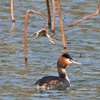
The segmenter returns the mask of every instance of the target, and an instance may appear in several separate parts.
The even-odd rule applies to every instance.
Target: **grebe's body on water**
[[[75,62],[70,56],[70,55],[66,53],[67,54],[63,53],[65,54],[62,54],[62,56],[60,56],[57,63],[57,67],[59,76],[45,76],[37,81],[35,84],[35,88],[38,89],[67,89],[70,85],[70,81],[68,77],[65,69],[67,65],[72,64],[70,63],[81,64],[79,62]]]

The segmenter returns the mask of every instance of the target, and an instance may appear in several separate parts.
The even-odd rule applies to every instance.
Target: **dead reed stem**
[[[52,21],[52,32],[54,35],[55,31],[55,21],[56,13],[56,9],[55,0],[52,0],[52,6],[53,10]]]
[[[46,0],[47,11],[48,17],[48,26],[51,30],[51,12],[50,11],[49,0]]]
[[[28,38],[27,34],[27,30],[29,17],[29,13],[32,13],[37,14],[43,17],[44,21],[44,27],[43,25],[44,29],[46,25],[46,20],[44,15],[40,12],[37,12],[33,10],[28,10],[26,13],[25,23],[24,32],[24,50],[25,58],[24,56],[25,60],[25,63],[28,59],[28,42],[27,38]]]
[[[11,12],[12,22],[15,22],[14,13],[14,5],[13,0],[10,1],[11,7]]]
[[[63,46],[64,52],[65,54],[67,52],[66,43],[65,35],[63,25],[62,17],[60,4],[60,0],[57,0],[58,8],[58,13],[60,21],[60,25],[62,37]]]
[[[77,21],[72,23],[69,25],[67,26],[69,27],[73,26],[87,19],[88,19],[93,16],[97,16],[100,12],[100,1],[98,4],[98,8],[96,12],[86,16],[86,17],[83,18]]]

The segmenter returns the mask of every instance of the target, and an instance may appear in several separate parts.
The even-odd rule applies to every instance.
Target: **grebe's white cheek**
[[[70,59],[66,59],[66,63],[68,64],[72,64],[72,61]]]

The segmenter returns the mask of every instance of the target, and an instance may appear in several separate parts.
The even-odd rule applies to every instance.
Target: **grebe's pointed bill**
[[[82,65],[82,63],[74,61],[75,60],[69,60],[74,64]]]

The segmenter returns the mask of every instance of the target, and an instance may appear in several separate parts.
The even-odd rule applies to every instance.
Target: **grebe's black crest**
[[[73,60],[71,56],[67,53],[63,53],[62,56],[63,57],[69,58],[69,59]]]

